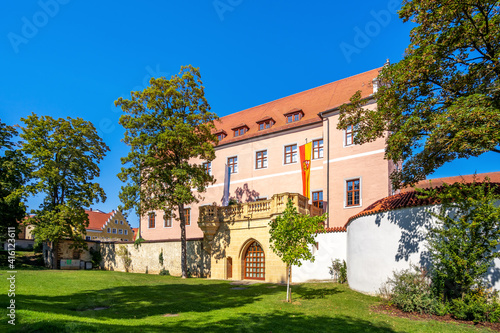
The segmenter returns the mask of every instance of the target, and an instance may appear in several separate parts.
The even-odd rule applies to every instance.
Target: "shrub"
[[[101,253],[100,250],[95,250],[95,249],[91,247],[89,250],[89,252],[91,256],[91,260],[93,268],[100,267],[100,266],[102,259],[103,258]]]
[[[463,299],[459,298],[452,300],[450,312],[455,318],[463,320],[470,320],[476,322],[498,322],[500,319],[500,305],[495,298],[491,298],[487,296],[496,296],[496,294],[479,292],[479,293],[465,295]]]
[[[332,260],[332,266],[329,267],[329,273],[332,277],[333,280],[337,282],[342,284],[347,282],[347,268],[345,260],[340,261],[340,259],[335,259],[337,260]]]
[[[126,272],[129,272],[130,267],[132,262],[132,260],[130,256],[130,253],[127,248],[123,245],[122,244],[117,252],[117,254],[120,258],[121,257]]]
[[[387,281],[386,285],[381,288],[381,294],[387,298],[389,302],[404,311],[409,312],[444,314],[447,312],[446,308],[441,304],[438,301],[433,295],[431,287],[431,282],[425,271],[415,266],[410,267],[412,268],[393,273],[394,276]]]
[[[159,274],[160,275],[164,276],[168,276],[170,275],[169,271],[164,268],[163,267]]]
[[[159,255],[159,263],[162,267],[164,263],[163,250],[162,248],[161,251]]]
[[[42,253],[43,251],[43,241],[39,240],[40,239],[35,239],[34,243],[33,250],[35,253]]]

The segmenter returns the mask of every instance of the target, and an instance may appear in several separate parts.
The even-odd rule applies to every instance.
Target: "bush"
[[[463,320],[470,320],[476,322],[499,322],[500,318],[500,306],[496,299],[497,298],[489,299],[488,294],[478,293],[473,295],[469,294],[465,295],[463,299],[453,299],[450,311],[455,318]]]
[[[91,247],[89,250],[90,256],[91,254],[91,260],[93,268],[100,267],[100,266],[102,259],[102,255],[100,251],[101,250],[95,250],[95,249]]]
[[[42,253],[43,251],[43,241],[39,240],[40,239],[35,239],[34,243],[33,250],[35,253]]]
[[[431,282],[425,271],[413,265],[410,269],[403,270],[399,272],[394,272],[394,277],[389,279],[386,284],[381,290],[381,294],[387,298],[389,302],[404,311],[409,312],[440,314],[445,314],[448,312],[445,306],[438,301],[433,295],[431,287]]]
[[[347,268],[345,260],[340,261],[340,259],[335,259],[337,260],[332,260],[332,266],[329,267],[329,273],[332,277],[333,280],[337,282],[342,284],[347,282]]]
[[[168,276],[170,275],[169,271],[164,268],[163,267],[159,274],[160,275],[164,276]]]

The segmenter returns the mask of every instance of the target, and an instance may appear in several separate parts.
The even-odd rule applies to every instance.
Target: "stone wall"
[[[171,241],[143,241],[140,246],[136,246],[132,243],[117,242],[113,243],[100,243],[100,250],[103,257],[102,266],[104,270],[119,271],[126,271],[123,257],[118,254],[124,251],[119,249],[125,249],[131,260],[128,272],[159,274],[162,269],[168,270],[170,274],[174,276],[181,276],[181,243],[178,239]],[[188,270],[192,275],[198,277],[206,277],[210,275],[210,257],[207,252],[203,250],[203,244],[201,240],[187,240],[187,264]],[[163,253],[163,265],[159,261],[160,253]]]

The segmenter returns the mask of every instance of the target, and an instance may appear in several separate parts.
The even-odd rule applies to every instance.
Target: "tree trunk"
[[[52,267],[53,269],[57,269],[58,267],[58,247],[59,243],[57,242],[52,242],[52,259],[53,257]]]
[[[291,271],[291,266],[289,265],[287,269],[287,292],[286,301],[288,302],[292,302],[291,295],[290,281]]]
[[[186,237],[185,222],[184,205],[182,204],[178,204],[181,233],[181,266],[182,278],[187,278],[187,260],[186,241]]]

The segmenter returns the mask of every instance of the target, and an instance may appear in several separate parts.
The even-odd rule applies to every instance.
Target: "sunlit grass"
[[[413,321],[372,312],[369,308],[378,302],[378,298],[365,295],[352,291],[346,286],[330,283],[293,285],[294,304],[283,302],[286,293],[285,286],[266,284],[256,284],[240,286],[246,289],[237,290],[227,281],[199,279],[183,279],[175,277],[102,271],[19,270],[16,275],[16,327],[9,326],[6,307],[10,299],[5,291],[0,297],[2,321],[0,325],[0,331],[45,332],[194,332],[358,332],[479,332],[473,326],[444,323],[432,321]],[[6,271],[2,271],[2,290],[8,290]]]

